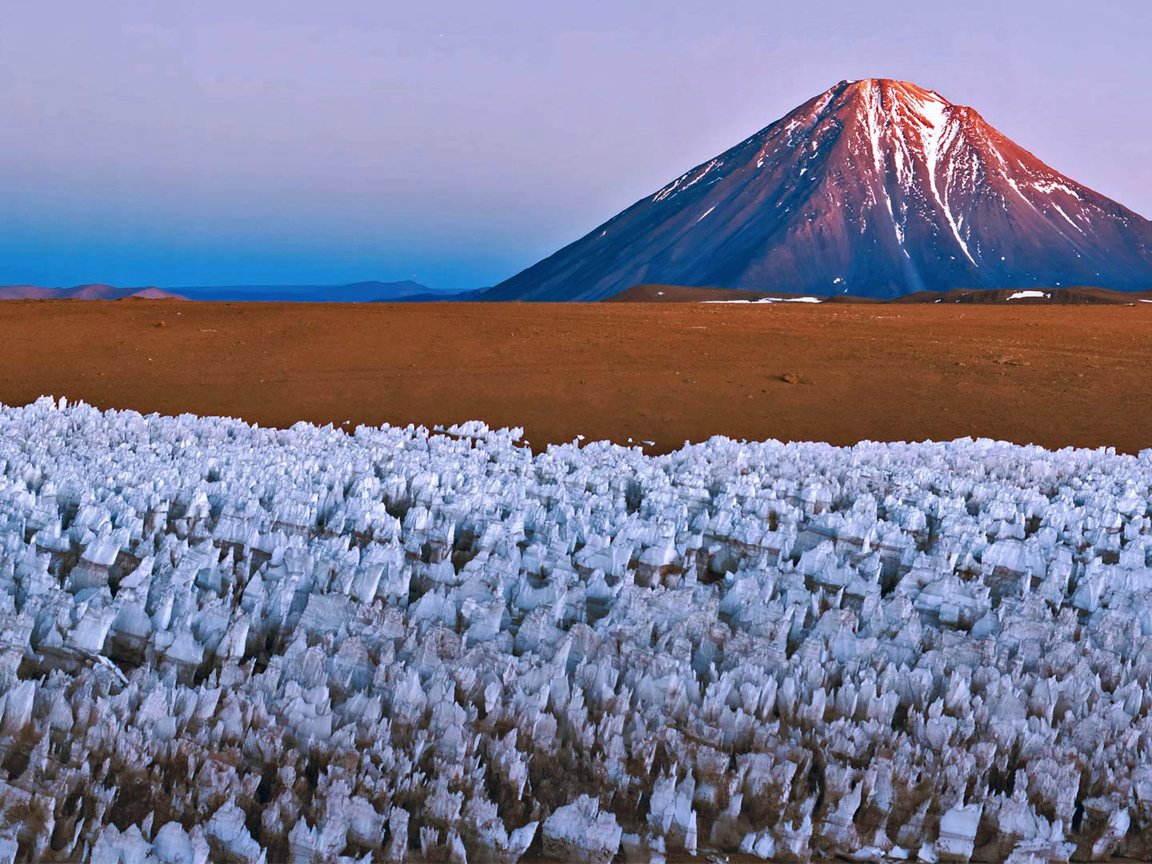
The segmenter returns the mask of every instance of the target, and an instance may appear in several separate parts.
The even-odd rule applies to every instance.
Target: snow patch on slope
[[[947,149],[959,131],[959,124],[951,119],[951,107],[949,103],[932,93],[932,98],[915,101],[923,123],[920,127],[922,148],[931,192],[936,204],[944,215],[955,239],[965,256],[974,266],[978,266],[960,232],[960,227],[949,206],[947,195],[950,183],[951,166],[945,159]],[[945,178],[943,196],[939,187],[938,173],[942,164],[949,164],[949,177]]]

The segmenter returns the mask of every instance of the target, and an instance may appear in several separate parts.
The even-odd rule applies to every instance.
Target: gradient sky
[[[1067,0],[861,3],[645,0],[326,0],[322,3],[278,0],[7,0],[0,31],[0,284],[64,285],[100,281],[124,285],[299,284],[412,278],[438,288],[470,288],[493,284],[555,250],[691,167],[715,155],[843,78],[890,77],[911,80],[979,110],[992,124],[1057,169],[1147,216],[1152,216],[1152,54],[1146,47],[1152,16],[1147,0],[1089,4]]]

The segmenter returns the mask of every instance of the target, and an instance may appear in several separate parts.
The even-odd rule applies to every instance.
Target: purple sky
[[[338,282],[413,278],[435,287],[468,288],[495,283],[570,241],[697,163],[705,161],[843,78],[892,77],[911,80],[979,110],[991,123],[1054,167],[1147,216],[1152,216],[1152,54],[1146,47],[1152,16],[1147,0],[1115,0],[1097,8],[1066,0],[859,3],[696,2],[673,0],[331,0],[303,3],[265,0],[54,0],[5,4],[0,42],[0,283],[165,285]]]

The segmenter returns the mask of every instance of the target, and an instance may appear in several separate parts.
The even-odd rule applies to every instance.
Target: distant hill
[[[47,299],[59,299],[59,294],[63,289],[55,289],[29,285],[11,285],[7,286],[0,286],[0,300]]]
[[[0,299],[85,299],[104,300],[137,297],[156,299],[175,298],[192,300],[245,302],[252,301],[277,302],[380,302],[437,301],[461,299],[477,292],[455,293],[433,289],[413,281],[407,280],[396,282],[367,281],[342,285],[302,285],[280,286],[258,285],[180,287],[166,289],[154,287],[120,287],[103,284],[89,284],[66,288],[53,288],[29,285],[0,286]]]
[[[643,282],[822,295],[849,294],[887,299],[926,290],[1040,288],[1087,284],[1132,291],[1152,289],[1152,222],[1054,170],[989,125],[975,110],[951,103],[933,91],[899,80],[843,81],[727,151],[693,169],[554,254],[484,293],[483,300],[600,300]]]
[[[149,287],[132,292],[118,299],[135,300],[153,300],[160,299],[185,300],[189,299],[180,295],[155,287]]]
[[[399,298],[391,302],[467,302],[482,299],[481,296],[488,288],[483,288],[456,292],[438,291],[422,294],[416,294]]]
[[[633,303],[690,303],[713,302],[801,302],[808,300],[818,300],[825,301],[830,298],[816,298],[812,295],[796,295],[777,292],[773,293],[739,289],[704,288],[688,286],[659,284],[640,284],[607,298],[602,302]]]
[[[955,303],[978,304],[1043,305],[1133,305],[1139,303],[1152,303],[1152,291],[1119,291],[1094,287],[1070,287],[1066,288],[1026,289],[956,289],[945,292],[920,292],[895,299],[893,303]]]
[[[367,281],[338,285],[254,285],[177,287],[170,289],[193,300],[232,301],[301,302],[371,302],[404,300],[417,296],[427,295],[438,298],[451,292],[441,292],[410,280],[394,282]]]
[[[24,285],[0,286],[0,300],[33,300],[64,299],[89,300],[116,300],[132,298],[153,299],[184,299],[182,296],[157,287],[135,288],[124,288],[103,284],[86,284],[67,288],[53,288]]]
[[[1133,305],[1137,303],[1152,303],[1152,291],[1132,292],[1089,287],[1006,289],[955,289],[944,292],[918,292],[889,300],[840,294],[824,297],[733,289],[703,288],[687,286],[655,284],[641,284],[607,298],[603,302],[626,303],[834,303],[899,303],[903,304],[954,303],[1021,305]]]

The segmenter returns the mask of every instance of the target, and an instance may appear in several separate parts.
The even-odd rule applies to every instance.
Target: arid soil
[[[1133,306],[882,305],[518,304],[240,304],[126,300],[117,302],[13,301],[0,304],[0,401],[19,405],[46,394],[144,412],[222,414],[280,427],[294,422],[446,424],[476,418],[495,426],[522,425],[534,447],[575,438],[654,441],[654,451],[721,434],[743,438],[817,439],[845,445],[862,439],[911,440],[982,436],[1054,446],[1109,446],[1131,452],[1152,446],[1152,303]]]

